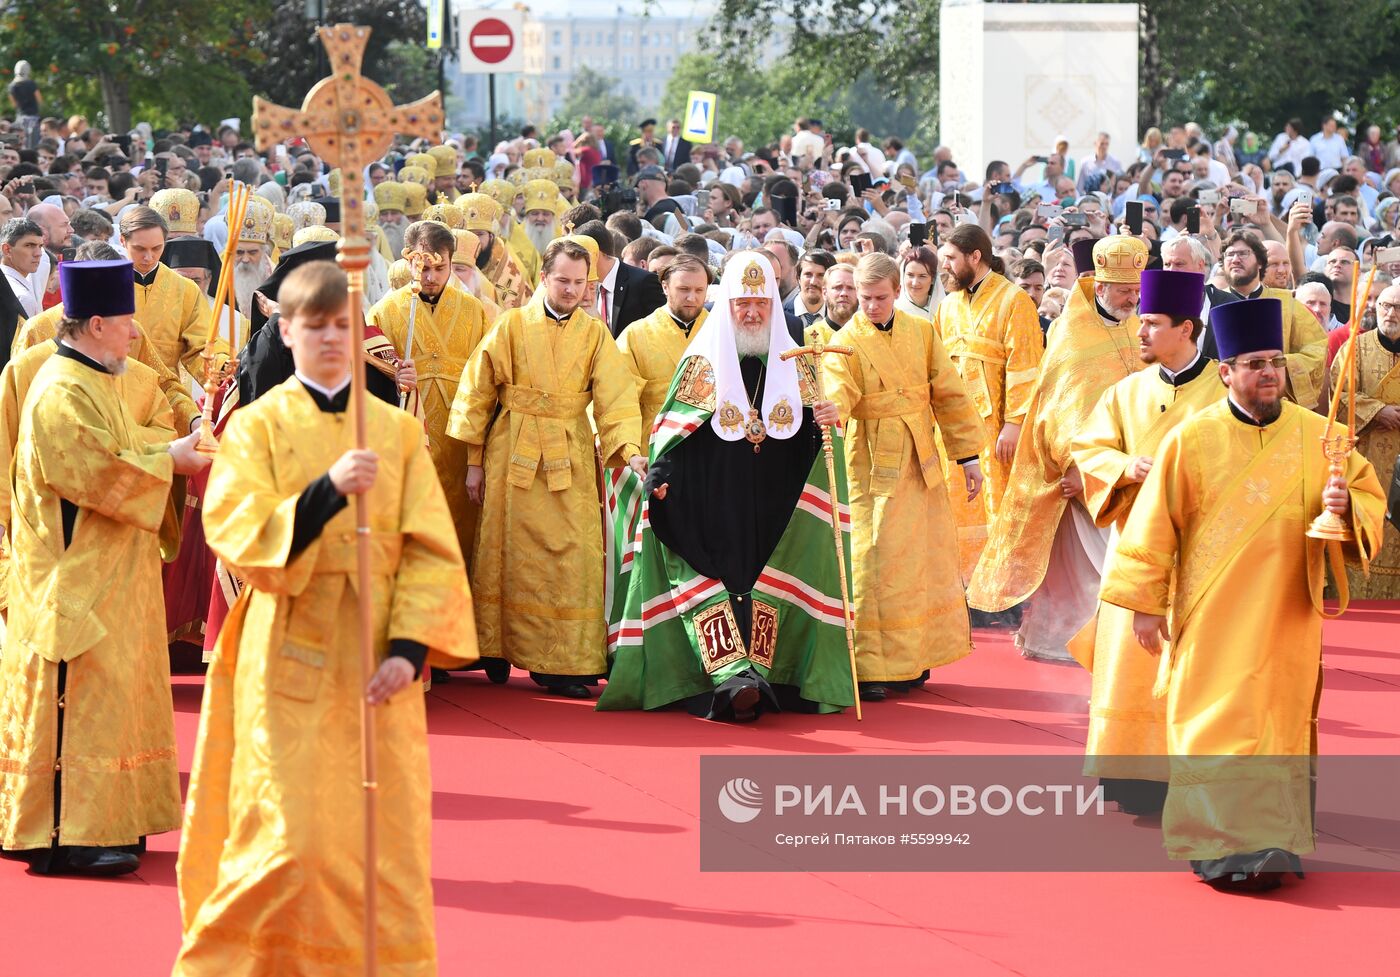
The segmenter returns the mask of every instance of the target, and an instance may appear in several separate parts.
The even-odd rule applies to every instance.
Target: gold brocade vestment
[[[493,236],[491,255],[482,273],[496,290],[498,303],[503,311],[522,307],[531,299],[535,285],[531,281],[522,264],[508,244],[498,236]]]
[[[454,279],[445,286],[435,304],[419,298],[414,320],[413,351],[405,351],[410,313],[413,297],[411,287],[405,286],[390,293],[369,311],[368,320],[380,329],[401,357],[414,359],[417,374],[418,393],[427,431],[428,447],[457,530],[459,543],[469,571],[479,509],[467,496],[465,482],[467,463],[467,446],[447,434],[450,412],[466,362],[489,328],[480,302]]]
[[[1115,543],[1142,486],[1127,475],[1138,457],[1156,458],[1163,439],[1178,425],[1225,396],[1216,361],[1202,359],[1199,374],[1176,387],[1164,378],[1159,368],[1153,366],[1115,384],[1107,390],[1072,444],[1073,460],[1083,476],[1085,505],[1098,526],[1115,526],[1105,565],[1106,576],[1113,564]],[[1158,663],[1138,642],[1132,627],[1132,612],[1112,604],[1100,603],[1095,617],[1071,643],[1071,652],[1092,674],[1085,772],[1092,776],[1167,781],[1165,702],[1152,694]]]
[[[342,507],[303,550],[290,556],[298,497],[354,444],[352,413],[323,412],[294,377],[232,415],[210,473],[203,520],[209,545],[246,583],[224,624],[206,682],[178,870],[184,940],[174,972],[179,977],[342,977],[363,967],[363,818],[359,702],[363,693],[358,632],[355,505]],[[373,573],[373,632],[377,661],[383,661],[391,638],[413,640],[428,648],[428,665],[452,668],[475,658],[473,608],[454,531],[418,421],[403,411],[368,397],[367,444],[379,457],[376,481],[368,495]],[[415,682],[372,711],[378,755],[378,972],[383,975],[429,977],[437,973],[430,870],[431,799],[422,683]]]
[[[66,355],[52,355],[35,376],[22,410],[11,472],[14,494],[11,507],[8,635],[0,664],[0,846],[14,851],[59,845],[110,846],[135,844],[141,836],[177,829],[180,824],[180,793],[161,585],[159,531],[168,508],[174,465],[164,443],[149,443],[124,402],[115,377]]]
[[[965,290],[948,295],[934,308],[934,328],[962,378],[986,431],[979,459],[985,482],[980,496],[969,502],[955,469],[957,455],[944,448],[945,476],[951,509],[956,520],[962,577],[969,580],[987,540],[989,522],[994,518],[1009,476],[1009,466],[995,458],[995,443],[1005,423],[1023,425],[1045,346],[1035,305],[1024,291],[1003,276],[991,270],[971,293]]]
[[[1400,431],[1385,429],[1375,422],[1376,415],[1386,406],[1400,406],[1400,357],[1384,348],[1376,330],[1360,333],[1357,357],[1357,389],[1355,414],[1358,437],[1356,448],[1374,467],[1383,484],[1388,486],[1400,454]],[[1400,600],[1400,530],[1388,522],[1384,526],[1383,546],[1369,564],[1369,578],[1354,566],[1347,569],[1352,599]],[[1349,339],[1334,359],[1331,370],[1332,389],[1337,389]]]
[[[1042,582],[1067,503],[1059,483],[1072,464],[1069,445],[1108,386],[1143,368],[1138,356],[1137,316],[1109,325],[1098,315],[1092,279],[1080,278],[1075,284],[1063,315],[1055,322],[1026,413],[1005,491],[989,533],[989,539],[970,582],[967,599],[972,607],[989,612],[1002,611],[1028,598]]]
[[[1319,447],[1327,419],[1285,400],[1280,417],[1263,428],[1241,420],[1222,399],[1186,420],[1167,436],[1130,512],[1101,591],[1102,600],[1128,610],[1168,617],[1170,640],[1159,656],[1155,692],[1166,696],[1166,741],[1172,768],[1162,827],[1171,858],[1208,860],[1275,847],[1300,855],[1314,850],[1308,756],[1316,751],[1316,702],[1320,690],[1324,548],[1304,532],[1318,513],[1329,470]],[[1351,556],[1367,557],[1378,550],[1385,500],[1371,464],[1353,451],[1344,472],[1350,491]]]
[[[857,670],[861,682],[902,681],[917,678],[925,669],[948,664],[971,651],[969,624],[955,548],[946,545],[954,530],[933,430],[937,423],[954,458],[975,457],[983,447],[985,434],[981,418],[929,321],[896,310],[891,331],[883,332],[860,311],[833,338],[834,345],[854,347],[855,355],[823,357],[827,395],[850,421],[845,443],[850,492],[852,560]]]
[[[687,333],[672,318],[667,305],[663,305],[644,318],[628,325],[617,337],[617,344],[637,382],[641,416],[639,446],[647,446],[657,413],[664,403],[678,364],[693,336],[697,335],[708,314],[703,308]]]
[[[636,442],[640,427],[636,382],[605,324],[578,308],[562,323],[549,317],[542,300],[503,314],[469,360],[453,406],[448,434],[467,443],[470,465],[484,465],[485,485],[472,577],[482,657],[504,657],[521,669],[557,675],[595,675],[605,672],[604,562],[594,429],[586,412],[591,403],[603,467],[619,467],[640,450]]]

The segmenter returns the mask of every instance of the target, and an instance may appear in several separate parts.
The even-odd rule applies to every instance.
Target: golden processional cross
[[[370,244],[365,236],[363,167],[391,147],[395,133],[437,139],[445,120],[440,93],[436,92],[407,106],[395,106],[382,87],[359,74],[370,29],[347,23],[321,28],[319,32],[334,72],[314,85],[297,111],[255,97],[252,120],[258,151],[294,138],[305,137],[313,152],[341,170],[340,200],[342,233],[337,260],[348,276],[349,314],[352,326],[352,396],[357,449],[364,450],[367,445],[365,401],[363,296],[364,272],[369,263]],[[377,969],[377,901],[376,768],[373,717],[363,691],[361,695],[362,776],[365,801],[365,840],[364,973],[373,977]],[[370,528],[367,496],[356,495],[358,594],[362,675],[361,688],[366,688],[376,668],[373,628]]]

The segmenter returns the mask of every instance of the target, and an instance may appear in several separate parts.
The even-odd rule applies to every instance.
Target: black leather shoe
[[[482,658],[481,666],[492,684],[506,684],[510,678],[511,666],[508,660],[501,658]]]
[[[135,854],[114,848],[87,846],[74,846],[64,849],[62,862],[54,867],[55,873],[102,877],[118,876],[134,872],[139,866],[139,859]]]
[[[860,683],[859,686],[861,700],[871,702],[881,702],[887,699],[889,691],[885,685],[878,683]]]
[[[592,699],[592,694],[587,686],[576,683],[568,683],[566,684],[552,684],[547,687],[549,694],[574,699]]]

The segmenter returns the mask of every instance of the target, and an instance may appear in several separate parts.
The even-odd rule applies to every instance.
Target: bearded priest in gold
[[[24,403],[10,472],[12,480],[8,635],[0,664],[0,848],[22,855],[36,871],[112,875],[135,871],[146,835],[179,828],[180,792],[161,586],[159,531],[166,517],[174,477],[203,470],[208,460],[193,449],[197,435],[151,441],[132,415],[117,383],[135,337],[132,263],[126,261],[67,262],[59,267],[67,315],[59,324],[58,347],[35,377]]]
[[[477,259],[477,266],[495,287],[501,308],[508,310],[521,307],[529,300],[534,286],[513,250],[498,232],[501,219],[501,209],[494,199],[482,193],[467,193],[458,198],[456,205],[462,212],[464,229],[474,232],[481,241],[481,249]]]
[[[1026,293],[994,268],[991,238],[977,225],[962,224],[952,230],[939,247],[940,275],[947,294],[934,309],[934,327],[987,428],[978,461],[987,479],[979,496],[968,501],[961,478],[952,476],[956,460],[945,455],[944,465],[950,505],[957,525],[960,564],[964,579],[970,578],[987,540],[988,525],[1000,503],[1045,348],[1035,305]]]
[[[1139,312],[1140,357],[1149,367],[1109,387],[1072,443],[1072,456],[1084,482],[1084,504],[1099,527],[1111,527],[1106,569],[1112,565],[1117,539],[1165,437],[1179,425],[1225,396],[1216,364],[1196,346],[1204,324],[1201,314],[1206,278],[1199,273],[1150,269],[1143,272]],[[1131,814],[1151,814],[1161,810],[1167,783],[1165,703],[1152,695],[1157,668],[1156,659],[1144,653],[1133,632],[1131,611],[1101,602],[1096,615],[1071,643],[1071,652],[1093,675],[1084,772],[1101,778],[1105,798]]]
[[[427,219],[410,225],[405,235],[405,249],[410,252],[422,251],[429,256],[423,263],[420,292],[415,300],[411,284],[393,291],[370,310],[367,321],[381,330],[401,359],[412,362],[416,371],[416,389],[426,426],[428,447],[456,529],[460,548],[470,569],[470,557],[480,508],[467,497],[465,479],[468,461],[466,445],[447,434],[450,413],[466,363],[485,335],[489,325],[482,304],[457,283],[452,275],[453,234],[445,225]],[[410,318],[413,322],[412,349],[408,349]]]
[[[639,447],[640,423],[636,382],[607,327],[582,307],[590,270],[589,251],[568,238],[553,241],[544,254],[544,293],[525,308],[504,312],[469,361],[453,406],[448,433],[466,444],[469,457],[467,492],[483,508],[472,569],[482,657],[505,658],[557,696],[591,698],[589,687],[605,672],[604,568],[597,467],[599,454],[605,468],[628,464],[641,476],[646,466]]]
[[[1210,319],[1228,395],[1176,426],[1163,443],[1131,509],[1102,588],[1102,600],[1133,613],[1133,630],[1143,648],[1159,659],[1154,693],[1164,696],[1170,779],[1161,821],[1169,858],[1190,861],[1198,876],[1221,890],[1258,890],[1276,887],[1315,846],[1312,788],[1320,695],[1325,547],[1341,546],[1343,556],[1364,562],[1379,550],[1386,501],[1375,471],[1360,452],[1350,452],[1340,475],[1330,476],[1320,440],[1346,433],[1346,428],[1283,398],[1288,362],[1284,349],[1283,307],[1278,299],[1260,297],[1213,307]],[[1350,543],[1325,543],[1305,533],[1324,509],[1351,531]]]
[[[1377,327],[1359,334],[1357,341],[1355,409],[1358,451],[1373,465],[1384,483],[1389,483],[1400,455],[1400,284],[1391,284],[1376,300]],[[1400,531],[1391,522],[1385,524],[1383,546],[1370,563],[1369,575],[1357,567],[1347,567],[1352,599],[1400,600]],[[1333,361],[1331,369],[1331,390],[1339,386],[1347,349],[1345,343]]]
[[[281,338],[291,352],[296,375],[231,415],[210,477],[204,518],[209,545],[247,583],[225,621],[207,677],[178,867],[183,939],[174,975],[338,977],[363,971],[364,811],[360,749],[360,702],[368,699],[378,750],[378,973],[428,977],[437,973],[430,868],[431,798],[422,682],[414,681],[426,664],[451,668],[476,657],[472,605],[455,533],[418,421],[396,407],[366,396],[367,449],[356,449],[349,408],[351,327],[345,274],[329,262],[313,262],[291,273],[278,289]],[[375,672],[366,685],[360,670],[355,528],[350,496],[365,494],[370,525]]]
[[[1095,525],[1082,500],[1083,482],[1070,454],[1072,441],[1107,388],[1144,367],[1138,356],[1136,308],[1141,274],[1149,253],[1142,240],[1120,235],[1100,239],[1093,247],[1094,275],[1076,280],[1064,312],[1053,329],[1016,446],[1007,488],[989,531],[989,539],[970,582],[968,600],[972,608],[997,613],[1029,599],[1015,640],[1025,658],[1070,664],[1067,642],[1093,617],[1108,533]]]
[[[516,218],[516,202],[521,193],[521,187],[509,181],[500,179],[487,179],[475,191],[493,198],[500,207],[500,218],[496,233],[510,245],[521,265],[527,278],[534,285],[539,283],[541,253],[535,250],[521,221]]]
[[[958,490],[974,500],[982,488],[983,478],[978,459],[988,437],[980,414],[929,321],[895,309],[900,275],[897,263],[887,255],[866,255],[855,268],[855,281],[860,310],[831,339],[833,345],[854,347],[854,355],[825,358],[826,392],[850,425],[846,435],[852,530],[852,560],[857,670],[862,698],[874,702],[922,683],[931,668],[948,664],[971,652],[970,628],[956,549],[945,544],[955,532],[934,437],[935,424],[960,475]]]

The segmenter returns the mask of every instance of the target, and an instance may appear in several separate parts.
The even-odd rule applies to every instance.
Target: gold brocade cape
[[[160,386],[171,406],[175,429],[183,434],[191,430],[190,423],[202,413],[191,396],[188,388],[178,376],[178,367],[173,370],[167,367],[151,341],[138,316],[134,323],[139,336],[127,357],[143,364],[155,372]],[[55,340],[57,324],[62,317],[62,306],[54,306],[29,319],[16,335],[10,357],[19,357],[26,349]],[[202,363],[201,370],[196,376],[203,378]]]
[[[1383,429],[1372,422],[1383,407],[1400,405],[1400,358],[1383,347],[1375,330],[1360,334],[1357,356],[1357,385],[1355,415],[1358,438],[1356,449],[1373,465],[1384,483],[1394,470],[1400,453],[1400,431]],[[1352,599],[1400,600],[1400,530],[1387,521],[1384,528],[1383,544],[1370,563],[1368,575],[1353,566],[1347,569]],[[1350,339],[1333,360],[1331,371],[1332,388],[1336,390]]]
[[[1036,307],[1026,292],[994,270],[986,275],[970,299],[966,290],[949,294],[934,308],[933,325],[964,382],[985,428],[984,445],[978,458],[986,481],[978,498],[968,502],[960,477],[955,477],[956,457],[944,445],[945,473],[949,503],[956,521],[962,577],[969,580],[986,543],[990,521],[994,518],[1007,483],[1010,467],[996,459],[994,447],[1004,423],[1023,424],[1045,347]]]
[[[141,836],[179,828],[180,795],[161,584],[158,532],[166,515],[174,464],[163,443],[151,444],[126,405],[114,377],[66,356],[50,356],[35,376],[22,409],[11,469],[14,488],[9,529],[10,559],[8,634],[0,665],[0,846],[13,850],[48,848],[50,844],[96,846],[135,844]],[[77,509],[66,546],[64,502]]]
[[[160,263],[151,286],[135,285],[135,318],[142,323],[158,357],[170,372],[177,374],[182,364],[190,376],[203,380],[204,366],[201,356],[206,344],[212,311],[205,294],[196,283]],[[216,353],[225,358],[229,355],[228,344],[223,338],[215,338],[213,345]]]
[[[991,527],[988,541],[969,584],[968,603],[983,611],[1002,611],[1024,600],[1036,590],[1043,579],[1058,526],[1067,502],[1058,483],[1072,464],[1069,445],[1108,386],[1143,368],[1138,356],[1137,316],[1110,326],[1098,315],[1092,279],[1082,278],[1076,282],[1063,315],[1051,327],[1048,344],[1026,413],[1003,498]]]
[[[496,290],[500,307],[504,310],[519,308],[525,305],[531,297],[535,286],[526,272],[523,264],[508,243],[499,236],[494,236],[492,243],[491,256],[482,272]]]
[[[1072,443],[1072,456],[1084,479],[1084,505],[1098,526],[1122,529],[1141,486],[1127,475],[1137,457],[1155,458],[1164,438],[1177,426],[1226,395],[1215,360],[1205,360],[1198,375],[1177,387],[1163,379],[1159,368],[1151,366],[1109,387]],[[1070,644],[1071,653],[1092,675],[1085,772],[1094,776],[1167,781],[1165,703],[1152,695],[1158,660],[1141,647],[1132,628],[1133,612],[1101,602],[1096,615]],[[1111,536],[1105,566],[1111,568],[1117,532]]]
[[[539,283],[541,275],[541,265],[542,257],[535,248],[521,222],[512,213],[510,217],[511,231],[508,237],[508,244],[523,272],[528,290],[533,290]]]
[[[411,307],[414,301],[410,285],[391,292],[370,310],[367,320],[379,328],[401,358],[413,358],[417,372],[417,390],[426,429],[428,446],[457,532],[460,547],[469,569],[479,509],[466,495],[467,446],[447,434],[450,411],[467,361],[489,328],[481,303],[453,279],[447,284],[435,305],[419,299],[414,317],[413,351],[405,351]]]
[[[206,682],[178,867],[183,943],[174,971],[177,975],[342,977],[362,968],[363,800],[358,706],[364,686],[358,647],[355,505],[343,507],[304,550],[290,556],[297,497],[353,444],[353,413],[323,413],[295,377],[232,414],[210,473],[203,519],[209,546],[247,583],[222,627]],[[382,661],[392,637],[416,641],[428,647],[428,664],[452,668],[476,658],[473,607],[453,527],[419,424],[411,415],[367,397],[367,445],[379,456],[377,479],[367,498],[371,532],[375,658]],[[436,975],[430,868],[431,799],[422,683],[415,682],[373,710],[377,750],[379,973]]]
[[[1166,739],[1172,769],[1163,825],[1169,855],[1178,859],[1212,859],[1274,847],[1301,855],[1313,850],[1308,756],[1316,751],[1316,706],[1320,690],[1324,548],[1304,532],[1318,513],[1329,470],[1319,447],[1327,419],[1285,400],[1279,418],[1263,428],[1238,420],[1223,399],[1181,423],[1167,436],[1131,510],[1103,582],[1101,600],[1131,611],[1169,616],[1170,642],[1159,657],[1155,692],[1166,696]],[[1373,467],[1355,451],[1346,464],[1354,539],[1349,555],[1365,560],[1379,548],[1385,500]]]
[[[852,570],[858,679],[865,681],[902,681],[916,678],[926,669],[955,661],[971,651],[969,623],[955,551],[945,544],[953,530],[934,432],[937,425],[955,458],[975,457],[984,446],[983,423],[930,321],[897,310],[889,333],[880,330],[860,311],[832,339],[834,345],[854,347],[854,356],[824,356],[825,391],[849,423],[845,436],[852,528]]]
[[[503,313],[469,360],[452,409],[447,433],[467,444],[469,465],[484,465],[485,487],[472,573],[481,655],[506,658],[524,670],[560,675],[596,675],[605,672],[604,562],[597,463],[618,468],[640,450],[636,442],[640,427],[636,381],[604,323],[578,308],[562,324],[547,317],[542,301]],[[598,448],[587,412],[591,404]]]
[[[702,309],[688,333],[678,326],[670,314],[668,305],[662,305],[646,317],[630,324],[617,336],[617,344],[637,382],[641,417],[639,446],[648,444],[655,417],[666,399],[676,368],[692,337],[696,335],[709,313]]]

